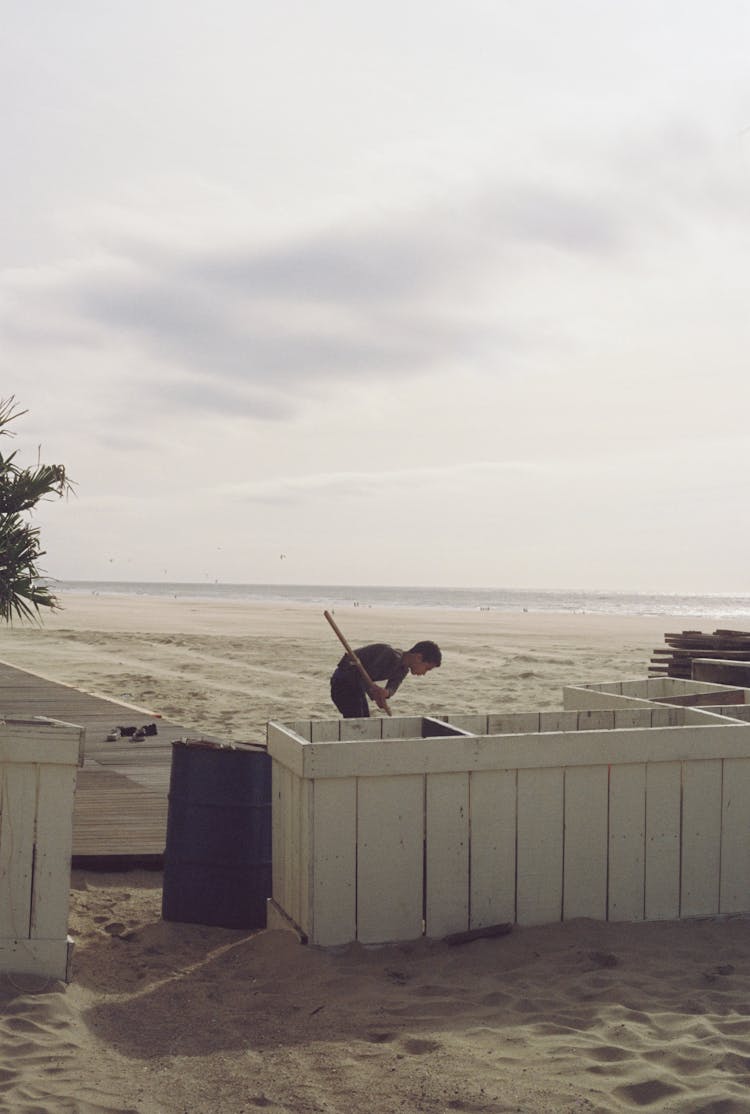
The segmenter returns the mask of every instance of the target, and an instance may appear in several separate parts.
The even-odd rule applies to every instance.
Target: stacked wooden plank
[[[674,633],[664,633],[666,647],[654,649],[649,670],[650,676],[663,675],[679,678],[690,679],[692,675],[692,661],[697,658],[713,658],[728,661],[750,661],[750,631],[718,629],[712,633],[690,630]]]

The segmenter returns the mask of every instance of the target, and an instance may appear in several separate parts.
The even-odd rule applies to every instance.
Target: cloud
[[[713,184],[705,174],[700,190],[687,186],[686,166],[706,157],[706,137],[676,126],[664,135],[663,156],[651,172],[622,177],[623,166],[644,170],[649,141],[603,155],[599,165],[576,181],[510,180],[429,210],[403,213],[378,223],[344,224],[271,244],[258,242],[235,246],[183,246],[113,234],[108,253],[56,268],[5,274],[3,324],[6,338],[20,350],[53,348],[107,361],[123,390],[112,387],[112,399],[135,387],[144,406],[173,412],[240,413],[268,422],[285,420],[308,400],[365,383],[391,384],[461,366],[491,367],[494,375],[510,368],[518,357],[554,340],[556,316],[528,296],[538,272],[548,292],[557,280],[563,288],[568,262],[585,263],[590,284],[621,269],[644,238],[674,236],[699,207],[720,204],[730,189],[719,171]],[[657,218],[672,195],[682,203],[671,229]],[[514,312],[526,290],[534,319]],[[680,164],[680,172],[670,170],[670,153]],[[661,186],[657,197],[649,195],[654,180]]]
[[[89,346],[164,361],[179,371],[179,381],[155,376],[144,386],[154,400],[188,408],[197,405],[221,410],[242,400],[247,410],[263,420],[285,417],[305,395],[363,378],[377,380],[419,376],[489,349],[502,356],[522,342],[501,313],[479,314],[470,309],[486,288],[503,281],[503,264],[509,252],[527,243],[592,254],[615,250],[618,223],[582,200],[536,190],[497,191],[452,210],[406,216],[383,226],[341,227],[270,247],[181,250],[153,243],[121,245],[119,256],[42,273],[12,287],[14,311],[6,316],[7,335],[20,344]]]
[[[375,471],[326,472],[301,476],[280,476],[272,479],[225,486],[215,493],[242,502],[272,504],[307,503],[312,496],[334,499],[350,498],[361,499],[371,495],[382,495],[388,491],[408,491],[413,498],[419,491],[464,491],[467,481],[476,484],[493,483],[500,477],[514,474],[546,471],[548,466],[519,460],[506,461],[471,461],[444,467],[420,467]]]

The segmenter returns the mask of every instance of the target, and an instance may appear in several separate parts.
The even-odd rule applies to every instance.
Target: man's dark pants
[[[343,718],[368,718],[370,714],[366,695],[362,686],[362,681],[356,670],[350,667],[337,667],[331,678],[330,687],[332,700],[341,714]]]

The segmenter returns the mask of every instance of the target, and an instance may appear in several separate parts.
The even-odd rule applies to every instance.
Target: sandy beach
[[[343,650],[319,609],[310,606],[71,594],[63,599],[65,609],[45,616],[43,628],[28,626],[0,629],[0,656],[14,664],[103,695],[133,703],[230,739],[264,740],[267,720],[334,718],[338,714],[330,701],[328,679]],[[569,683],[646,676],[653,646],[663,645],[664,631],[710,627],[710,621],[688,617],[616,617],[603,615],[351,607],[335,609],[336,620],[352,646],[383,640],[404,648],[422,638],[437,640],[445,657],[443,668],[405,682],[393,703],[394,714],[519,710],[560,706],[562,685]]]
[[[76,946],[70,985],[0,975],[0,1110],[23,1113],[241,1114],[447,1112],[697,1111],[730,1114],[750,1111],[750,933],[743,917],[627,925],[582,921],[513,930],[510,935],[450,948],[443,940],[372,949],[355,946],[333,951],[302,947],[290,933],[220,929],[161,921],[161,874],[142,871],[113,874],[73,872],[70,927]],[[40,627],[0,628],[0,659],[87,690],[124,700],[232,740],[262,740],[266,720],[334,718],[327,681],[341,650],[318,608],[73,595]],[[393,701],[394,715],[559,708],[563,684],[647,676],[650,655],[668,631],[728,625],[711,619],[349,608],[336,610],[336,618],[353,645],[381,639],[403,647],[423,637],[439,642],[445,664],[423,678],[408,678]]]

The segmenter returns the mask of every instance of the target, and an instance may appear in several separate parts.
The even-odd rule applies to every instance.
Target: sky
[[[0,46],[0,395],[26,409],[0,450],[66,466],[76,494],[37,508],[45,573],[57,579],[618,589],[687,593],[750,592],[747,446],[750,417],[748,266],[750,243],[750,9],[744,0],[523,0],[215,0],[210,4],[180,0],[3,0]]]

